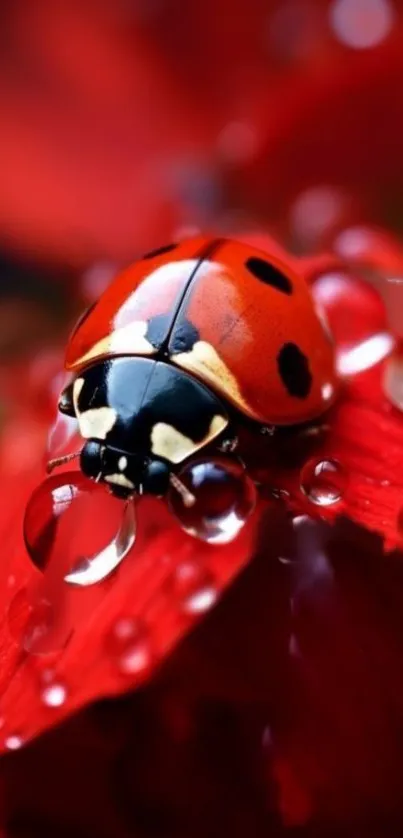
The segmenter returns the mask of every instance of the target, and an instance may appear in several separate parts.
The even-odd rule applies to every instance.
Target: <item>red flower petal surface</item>
[[[387,549],[399,543],[398,520],[402,503],[403,425],[400,412],[389,404],[382,390],[382,362],[368,370],[343,380],[338,404],[319,427],[277,434],[274,446],[269,438],[257,443],[254,474],[263,484],[264,500],[237,540],[226,546],[209,546],[183,535],[162,504],[142,501],[139,511],[139,539],[114,575],[90,589],[69,589],[62,581],[61,568],[56,586],[31,565],[23,547],[21,528],[23,501],[39,478],[39,469],[27,475],[24,487],[17,479],[18,495],[9,481],[10,502],[1,519],[4,585],[0,586],[0,602],[3,618],[0,634],[0,654],[2,661],[0,688],[1,745],[4,751],[17,747],[94,698],[122,692],[143,682],[154,672],[183,635],[187,634],[203,611],[207,611],[253,555],[260,516],[265,504],[278,504],[281,497],[289,511],[331,521],[343,514],[382,535]],[[345,269],[349,288],[327,310],[337,327],[338,308],[350,305],[354,318],[354,328],[349,321],[348,345],[386,327],[384,308],[373,291]],[[48,599],[62,622],[60,647],[46,654],[31,654],[24,639],[29,631],[47,632]],[[331,464],[330,490],[338,493],[329,505],[314,495],[323,491],[323,482],[309,495],[309,462]],[[313,259],[300,262],[308,278],[323,282],[318,275],[327,263],[334,270],[335,258]],[[340,328],[337,349],[342,346],[344,328]],[[85,529],[85,521],[77,519],[73,527]],[[10,511],[14,508],[15,524],[10,528]]]

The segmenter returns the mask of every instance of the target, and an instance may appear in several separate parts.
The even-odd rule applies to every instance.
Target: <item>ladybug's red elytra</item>
[[[295,425],[316,418],[332,404],[337,388],[333,347],[329,333],[318,315],[304,279],[279,258],[239,242],[225,239],[196,238],[155,250],[121,273],[81,320],[72,335],[66,353],[66,367],[74,376],[58,402],[60,411],[75,416],[85,443],[80,455],[81,470],[89,477],[106,482],[113,493],[124,498],[141,492],[163,495],[181,465],[208,446],[221,450],[230,449],[240,423],[248,419],[253,427]]]

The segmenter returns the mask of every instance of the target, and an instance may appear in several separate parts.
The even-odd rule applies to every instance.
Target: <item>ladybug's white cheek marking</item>
[[[135,321],[113,331],[113,333],[103,338],[91,347],[91,349],[74,363],[74,367],[81,366],[94,358],[98,358],[103,356],[123,354],[144,355],[151,355],[156,353],[156,349],[145,337],[147,330],[149,324],[145,321]]]
[[[117,419],[117,411],[110,407],[99,407],[101,408],[91,409],[79,414],[77,416],[81,435],[86,439],[92,438],[105,440],[107,435],[112,429]]]
[[[204,381],[222,392],[239,406],[244,408],[249,414],[250,410],[241,393],[236,379],[219,355],[214,347],[206,341],[197,341],[189,352],[179,353],[172,356],[172,362],[179,366],[196,374]]]
[[[201,440],[196,442],[183,434],[172,426],[162,422],[158,423],[152,428],[151,435],[151,449],[153,454],[158,457],[161,457],[175,464],[178,464],[205,445],[216,436],[227,426],[228,422],[223,416],[218,415],[213,417],[208,431],[205,437]]]
[[[122,474],[112,474],[104,476],[104,480],[109,483],[117,485],[130,489],[135,489],[134,484],[127,478]]]
[[[105,406],[98,408],[93,408],[86,411],[80,412],[78,405],[78,400],[84,384],[84,379],[79,378],[74,382],[73,389],[73,402],[81,436],[86,439],[94,438],[97,439],[106,439],[107,435],[114,426],[117,419],[117,412],[113,408]]]

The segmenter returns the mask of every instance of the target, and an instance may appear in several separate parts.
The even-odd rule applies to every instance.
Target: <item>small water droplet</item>
[[[217,589],[208,585],[194,592],[185,599],[182,604],[183,610],[187,613],[196,615],[204,613],[211,609],[216,602],[217,598]]]
[[[108,653],[115,663],[118,669],[122,674],[129,675],[137,675],[146,673],[151,667],[153,659],[153,654],[147,628],[137,620],[129,616],[122,616],[114,624],[106,640],[106,646]]]
[[[180,603],[181,610],[185,613],[191,615],[196,615],[204,613],[210,609],[215,603],[218,597],[218,591],[212,574],[207,570],[197,561],[193,559],[188,559],[177,566],[170,581],[171,590],[172,594]]]
[[[12,734],[5,738],[4,743],[6,749],[13,751],[17,750],[22,747],[23,743],[23,739],[20,735],[16,734]]]
[[[41,698],[44,705],[50,708],[58,708],[64,705],[67,698],[67,690],[64,684],[59,681],[53,679],[53,675],[50,676],[50,681],[47,677],[48,673],[44,673],[42,679]]]
[[[10,634],[26,652],[35,655],[45,654],[50,651],[54,651],[64,646],[64,641],[55,631],[55,614],[52,606],[47,599],[31,600],[26,589],[22,589],[12,598],[7,615]]]
[[[306,463],[302,469],[300,477],[300,484],[301,490],[313,504],[320,506],[329,506],[340,501],[344,493],[347,483],[347,475],[344,469],[340,463],[333,459],[318,460],[312,459]]]

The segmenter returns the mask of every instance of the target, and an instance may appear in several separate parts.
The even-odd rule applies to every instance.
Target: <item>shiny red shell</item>
[[[278,257],[233,240],[197,238],[167,247],[148,255],[119,275],[75,329],[67,349],[66,368],[77,373],[96,360],[119,355],[164,355],[166,359],[198,378],[249,417],[265,424],[295,424],[319,416],[334,400],[337,387],[332,341],[329,332],[315,308],[306,281]]]

